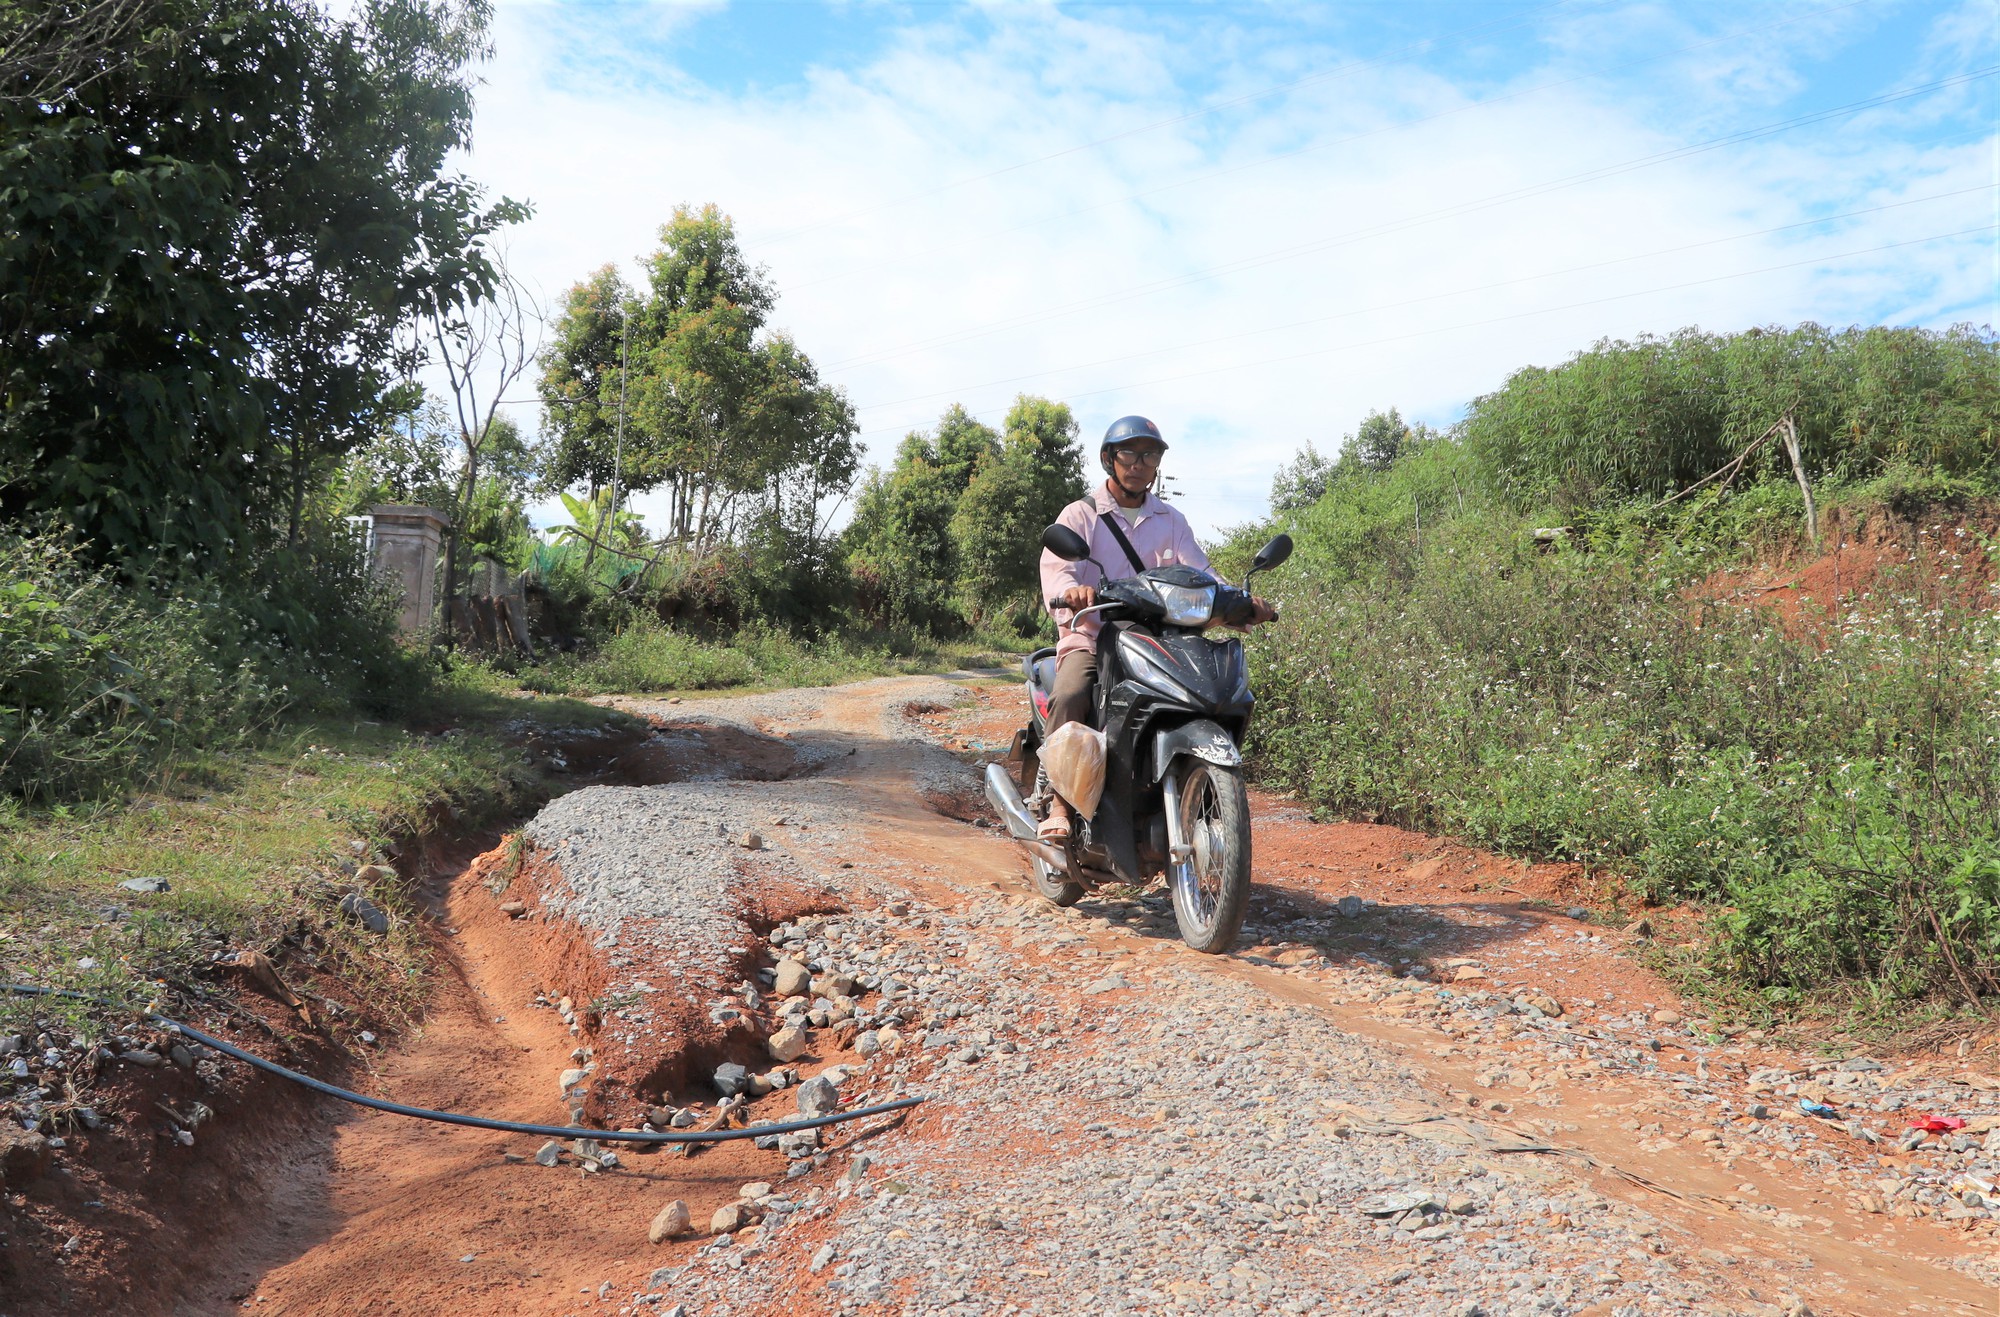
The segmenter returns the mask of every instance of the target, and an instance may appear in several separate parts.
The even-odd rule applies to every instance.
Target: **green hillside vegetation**
[[[1701,901],[1716,913],[1711,967],[1775,1000],[1840,983],[1892,998],[1928,993],[1968,999],[2000,989],[2000,603],[1993,581],[2000,516],[2000,354],[1990,333],[1876,329],[1837,333],[1805,327],[1601,344],[1557,368],[1521,370],[1446,435],[1412,429],[1391,413],[1373,416],[1332,462],[1308,450],[1278,478],[1273,523],[1241,529],[1221,557],[1238,560],[1277,525],[1298,539],[1293,565],[1273,579],[1286,619],[1253,649],[1259,703],[1256,759],[1266,780],[1333,812],[1440,830],[1523,856],[1576,861],[1623,876],[1641,896]],[[1710,586],[1719,570],[1763,559],[1802,562],[1887,521],[1900,536],[1925,531],[1937,555],[1870,580],[1866,597],[1784,618]],[[1767,443],[1733,483],[1660,504],[1730,461],[1790,408],[1821,515],[1819,543],[1806,541],[1803,497],[1780,445]]]

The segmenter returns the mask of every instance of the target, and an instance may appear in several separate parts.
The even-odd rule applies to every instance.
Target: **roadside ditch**
[[[337,1148],[358,1112],[230,1060],[141,1017],[110,1021],[52,1003],[0,1036],[0,1066],[12,1119],[0,1123],[0,1290],[8,1312],[220,1312],[254,1300],[256,1277],[335,1238],[343,1215],[330,1199]],[[405,1053],[448,1047],[456,1016],[491,992],[478,980],[497,971],[526,976],[551,1020],[567,1017],[555,1035],[525,1045],[563,1063],[546,1080],[549,1098],[503,1114],[550,1123],[603,1119],[641,1093],[664,1122],[694,1104],[695,1076],[730,1058],[756,1059],[748,1024],[732,1031],[702,1008],[671,1015],[672,1039],[619,1032],[608,1056],[594,1057],[590,1039],[626,1007],[602,950],[542,897],[549,864],[533,847],[439,811],[380,849],[363,848],[331,872],[347,937],[412,938],[433,979],[421,1017],[409,1019],[344,976],[342,956],[306,918],[273,942],[210,952],[211,973],[148,1005],[281,1064],[362,1091],[487,1115],[470,1091],[411,1096],[400,1082]],[[780,738],[695,720],[560,730],[522,723],[511,736],[548,783],[544,799],[597,790],[644,790],[692,780],[780,781],[814,769]],[[747,911],[739,955],[715,969],[721,977],[753,975],[765,934],[784,921],[833,906],[824,892],[774,891]],[[153,895],[133,888],[95,913],[113,931]],[[588,1082],[556,1084],[570,1070],[588,1070]],[[407,1133],[415,1122],[383,1116]]]

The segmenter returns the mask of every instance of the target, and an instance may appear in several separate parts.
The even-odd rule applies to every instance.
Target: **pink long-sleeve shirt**
[[[1136,509],[1136,524],[1121,520],[1121,526],[1146,568],[1183,564],[1207,571],[1208,558],[1195,539],[1189,523],[1181,513],[1150,492],[1141,508]],[[1107,482],[1063,510],[1056,522],[1072,529],[1090,545],[1090,553],[1116,580],[1133,575],[1131,562],[1105,523],[1107,518],[1120,515]],[[1039,561],[1043,600],[1058,598],[1075,585],[1100,585],[1102,578],[1089,561],[1069,563],[1044,550]],[[1076,627],[1062,630],[1057,657],[1081,650],[1094,650],[1099,629],[1098,614],[1090,614]],[[1071,610],[1053,610],[1059,622],[1067,620]]]

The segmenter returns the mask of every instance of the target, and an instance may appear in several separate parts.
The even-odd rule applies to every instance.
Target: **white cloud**
[[[1720,43],[1657,67],[1641,88],[1593,77],[1472,107],[1472,100],[1574,77],[1575,52],[1591,43],[1648,54],[1709,39],[1666,9],[1626,15],[1622,32],[1565,27],[1508,81],[1471,91],[1417,61],[1376,62],[1170,127],[1128,132],[1197,107],[1178,87],[1199,64],[1219,98],[1258,90],[1356,59],[1317,40],[1260,41],[1213,23],[1141,31],[1040,6],[987,8],[980,24],[939,17],[897,31],[869,61],[729,96],[672,67],[676,35],[698,16],[664,5],[654,27],[621,41],[606,23],[580,28],[576,12],[504,4],[480,110],[474,174],[538,207],[512,258],[553,294],[606,261],[631,262],[677,202],[716,202],[736,217],[751,257],[768,263],[783,296],[775,318],[851,393],[878,457],[953,401],[996,416],[1019,390],[1073,400],[1087,439],[1124,412],[1151,414],[1169,434],[1184,504],[1200,529],[1260,514],[1272,470],[1306,439],[1328,446],[1376,406],[1441,423],[1522,364],[1555,362],[1602,336],[1794,321],[1992,317],[1990,234],[1717,282],[1694,282],[1991,222],[1991,201],[1976,194],[1571,274],[1550,274],[1993,179],[1991,139],[1974,128],[1953,146],[1899,145],[1898,129],[1926,111],[1919,103],[1878,112],[1866,133],[1810,128],[1446,216],[1433,213],[1679,147],[1785,114],[1798,66],[1763,66]],[[1828,44],[1842,18],[1800,19]],[[1273,335],[1259,329],[1380,307]],[[1685,112],[1663,120],[1652,109],[1677,96]],[[1330,138],[1350,141],[1268,160]]]

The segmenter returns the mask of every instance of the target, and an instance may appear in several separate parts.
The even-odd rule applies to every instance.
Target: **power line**
[[[1985,225],[1844,252],[1825,254],[1802,260],[1632,291],[1445,326],[1434,326],[1398,335],[1329,346],[1281,356],[1261,358],[1193,371],[1182,371],[1170,376],[1075,392],[1065,395],[1070,400],[1182,381],[1261,366],[1283,364],[1325,355],[1403,342],[1432,335],[1489,326],[1549,314],[1607,304],[1613,302],[1862,256],[1919,244],[1978,234],[2000,232],[2000,224]],[[894,432],[906,427],[899,425],[863,430],[858,437]],[[1000,415],[1003,409],[993,408],[971,414],[975,416]]]
[[[1236,273],[1437,222],[1706,153],[1992,76],[2000,64],[1672,149],[1643,156],[1327,238],[1255,254],[1184,274],[1098,295],[979,326],[852,357],[823,367],[830,372],[875,364],[925,349],[952,345],[1147,296],[1225,274]]]
[[[1020,383],[1047,376],[1103,367],[1170,353],[1218,345],[1270,333],[1276,333],[1569,275],[1805,228],[1930,202],[1990,191],[1990,185],[1985,184],[1805,220],[1646,252],[1349,310],[1328,315],[1251,329],[1129,354],[998,379],[960,388],[904,397],[886,402],[865,404],[864,410],[872,410],[947,397],[980,389]]]
[[[1553,0],[1529,10],[1513,22],[1494,20],[1455,32],[1442,41],[1425,39],[1374,58],[1353,61],[1252,93],[1244,94],[1198,109],[1143,124],[1038,156],[943,184],[760,239],[758,245],[768,247],[819,230],[1035,166],[1164,127],[1172,126],[1319,82],[1356,70],[1481,34],[1503,32],[1528,25],[1530,15],[1568,7],[1581,0]]]
[[[1841,3],[1751,28],[1743,29],[1621,65],[1492,96],[1450,109],[1277,153],[1137,191],[1115,198],[945,243],[921,251],[867,264],[791,285],[796,292],[929,257],[1155,195],[1389,133],[1401,131],[1610,74],[1622,73],[1701,49],[1757,35],[1859,5],[1867,0],[1847,0]]]

